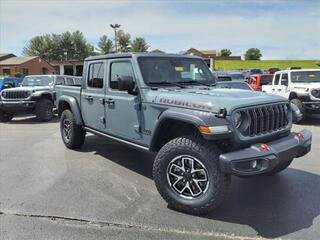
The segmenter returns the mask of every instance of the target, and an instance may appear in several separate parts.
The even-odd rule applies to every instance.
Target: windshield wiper
[[[161,82],[148,82],[148,84],[156,84],[154,85],[158,84],[161,85],[163,84],[167,84],[177,86],[181,88],[186,88],[186,87],[177,83],[173,82],[163,81],[159,81]]]
[[[184,83],[188,84],[189,83],[203,85],[209,87],[216,85],[214,84],[208,84],[198,81],[188,80],[190,81],[179,81],[179,83]]]

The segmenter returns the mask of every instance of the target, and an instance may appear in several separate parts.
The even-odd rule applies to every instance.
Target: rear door
[[[104,60],[100,60],[98,61],[93,61],[88,63],[87,67],[86,76],[84,76],[86,83],[85,83],[82,91],[81,100],[82,117],[86,126],[95,129],[104,131],[106,127],[105,114],[105,107],[104,103],[105,91],[104,85],[105,87],[106,61]]]
[[[106,119],[108,127],[110,130],[111,134],[127,139],[141,139],[141,129],[140,124],[141,120],[140,101],[139,97],[134,95],[128,94],[128,91],[120,91],[118,87],[118,77],[126,76],[130,76],[136,79],[132,64],[131,59],[116,59],[112,60],[109,60],[108,67],[109,71],[108,78],[108,86],[106,94]]]

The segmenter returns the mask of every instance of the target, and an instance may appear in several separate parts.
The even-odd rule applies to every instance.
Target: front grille
[[[258,135],[266,134],[280,130],[285,128],[289,123],[289,104],[275,104],[277,105],[265,106],[251,109],[241,110],[241,112],[247,115],[248,119],[248,126],[246,130],[240,133],[244,136],[250,136],[250,137]]]
[[[27,91],[6,91],[6,92],[2,94],[2,97],[6,99],[24,99],[28,97],[29,96],[29,92]]]

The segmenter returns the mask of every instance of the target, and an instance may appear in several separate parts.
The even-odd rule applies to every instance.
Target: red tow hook
[[[303,132],[302,131],[297,134],[297,135],[299,139],[300,140],[304,140],[304,136],[305,137]]]
[[[268,144],[263,143],[263,144],[260,145],[260,147],[264,150],[262,151],[266,152],[270,151],[270,149],[268,145]]]

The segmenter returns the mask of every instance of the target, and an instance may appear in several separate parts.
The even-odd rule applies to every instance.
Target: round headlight
[[[241,126],[242,120],[242,114],[240,112],[236,112],[233,117],[233,121],[236,128],[239,128]]]
[[[6,92],[4,90],[2,93],[2,97],[6,98],[4,97],[6,97]]]
[[[311,91],[311,94],[315,97],[320,97],[320,90],[314,89]]]

